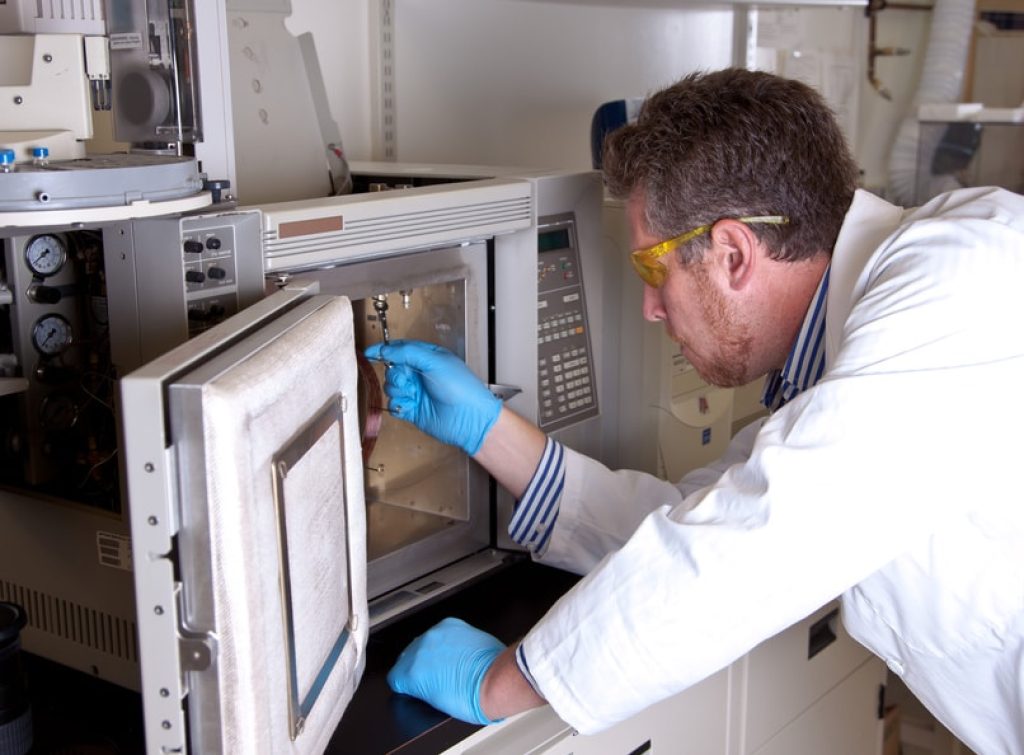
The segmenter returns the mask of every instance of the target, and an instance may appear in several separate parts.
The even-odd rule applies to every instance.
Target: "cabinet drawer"
[[[801,714],[848,676],[871,656],[870,652],[847,634],[839,616],[839,601],[833,601],[801,621],[755,648],[739,664],[745,667],[746,710],[745,725],[746,752],[754,751]]]
[[[886,669],[882,661],[876,658],[867,660],[850,675],[774,736],[763,746],[754,751],[751,755],[793,755],[797,753],[828,753],[832,755],[878,755],[881,751],[884,721],[878,717],[878,687],[884,683]]]

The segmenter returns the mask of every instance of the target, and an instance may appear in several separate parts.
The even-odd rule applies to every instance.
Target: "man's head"
[[[613,132],[606,141],[603,163],[606,183],[614,196],[626,199],[636,249],[654,248],[633,257],[645,279],[644,316],[664,323],[683,353],[707,382],[728,386],[741,385],[783,365],[820,279],[855,190],[856,167],[833,115],[819,95],[801,83],[758,72],[734,69],[690,76],[649,98],[635,123]]]
[[[723,218],[782,215],[790,219],[787,225],[754,225],[754,231],[768,246],[774,259],[797,260],[831,250],[856,187],[857,168],[833,114],[817,91],[800,82],[746,69],[730,69],[704,74],[693,74],[652,96],[644,103],[636,122],[613,132],[605,143],[603,161],[604,178],[612,195],[623,199],[643,194],[647,230],[664,240]],[[686,261],[698,258],[710,239],[705,235],[694,239],[681,249]]]

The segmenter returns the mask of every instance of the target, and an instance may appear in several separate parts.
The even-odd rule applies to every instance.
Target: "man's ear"
[[[749,226],[739,221],[727,218],[717,221],[711,231],[712,249],[718,273],[730,289],[738,291],[748,286],[753,279],[759,260],[760,242]]]

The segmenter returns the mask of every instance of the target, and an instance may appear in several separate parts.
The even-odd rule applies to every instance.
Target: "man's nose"
[[[644,284],[642,309],[644,318],[650,322],[656,322],[666,320],[666,314],[662,302],[661,289]]]

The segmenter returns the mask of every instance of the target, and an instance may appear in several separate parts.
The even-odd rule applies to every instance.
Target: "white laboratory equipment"
[[[510,387],[509,405],[566,443],[602,459],[612,450],[613,425],[602,394],[617,376],[597,335],[618,317],[602,296],[601,178],[596,174],[364,164],[358,193],[307,198],[311,187],[296,189],[248,137],[271,122],[281,127],[315,109],[312,97],[284,98],[249,122],[252,90],[237,98],[236,130],[210,129],[239,78],[273,58],[299,79],[297,49],[283,50],[288,3],[113,3],[107,4],[113,124],[131,152],[80,157],[88,131],[59,123],[45,130],[27,106],[0,139],[14,154],[0,186],[3,388],[0,595],[29,607],[23,646],[32,653],[140,692],[148,747],[154,751],[250,751],[257,745],[323,752],[361,676],[367,633],[523,557],[499,541],[513,503],[472,461],[381,413],[381,367],[360,365],[356,353],[382,337],[386,314],[392,338],[420,338],[448,345],[488,382]],[[62,63],[46,34],[0,36],[0,48],[46,65]],[[240,195],[278,199],[240,206],[204,171],[232,161],[243,151]],[[336,191],[320,134],[304,139],[321,170],[291,155],[289,174],[316,173],[320,195]],[[81,65],[69,75],[84,104],[103,107]],[[84,34],[62,29],[58,39],[81,58]],[[267,98],[288,84],[271,76],[259,84]],[[44,137],[49,130],[69,134],[71,152]],[[218,67],[217,50],[234,49],[230,71]],[[39,93],[30,88],[12,93],[31,106]],[[197,40],[219,35],[218,43],[197,54]],[[271,173],[248,170],[255,151]],[[210,155],[215,144],[227,144],[231,155]]]
[[[304,351],[356,369],[356,353],[383,336],[383,312],[373,305],[385,301],[391,338],[418,338],[448,345],[488,382],[520,389],[507,400],[521,414],[547,427],[554,437],[600,459],[612,446],[611,424],[603,419],[603,375],[616,372],[596,335],[615,314],[605,305],[600,260],[600,181],[596,173],[449,180],[411,188],[247,207],[206,207],[201,213],[89,219],[96,207],[0,213],[3,278],[10,283],[10,375],[22,389],[4,396],[5,490],[0,497],[0,595],[42,607],[31,611],[24,646],[30,651],[142,691],[149,747],[213,751],[247,740],[234,722],[267,707],[267,742],[292,734],[302,751],[322,751],[357,683],[369,626],[398,621],[416,607],[504,567],[514,552],[497,550],[513,501],[465,456],[417,433],[408,425],[381,415],[378,436],[359,455],[359,428],[382,406],[361,367],[363,382],[327,392],[311,390],[326,371],[313,366],[273,381],[270,367],[296,367]],[[330,343],[329,328],[312,325],[292,343],[280,321],[313,318],[306,301],[346,301],[349,341]],[[326,477],[282,473],[342,428],[347,465]],[[336,529],[315,525],[301,509],[293,523],[282,500],[321,500],[323,513],[344,489],[349,512],[337,516],[352,524],[345,549]],[[326,578],[353,588],[326,624],[327,614],[310,610],[308,590]],[[253,432],[270,407],[294,406],[294,414],[258,431],[219,440],[235,411]],[[243,385],[261,386],[245,405],[233,403],[207,420],[200,401],[219,380],[224,401],[244,396]],[[279,657],[268,648],[277,640],[290,663],[280,669],[251,655]],[[276,518],[242,517],[233,500],[249,501],[242,509],[279,510]],[[289,681],[288,694],[266,690],[271,677]],[[323,567],[348,553],[344,574]],[[255,674],[250,695],[233,685]],[[96,173],[80,171],[80,180],[102,185]],[[243,441],[261,439],[259,451],[245,451]],[[544,364],[569,366],[546,377]]]

